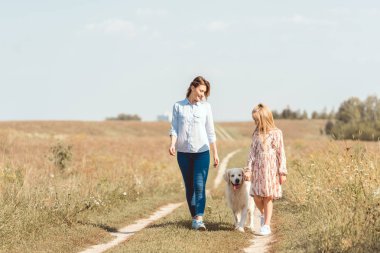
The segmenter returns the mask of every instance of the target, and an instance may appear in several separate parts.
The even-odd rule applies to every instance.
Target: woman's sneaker
[[[196,230],[203,231],[207,230],[206,229],[206,228],[202,220],[198,220],[194,219],[192,221],[192,228]]]
[[[262,226],[259,233],[257,233],[259,234],[257,235],[266,236],[271,234],[271,230],[269,226],[270,225],[265,225],[263,226]]]

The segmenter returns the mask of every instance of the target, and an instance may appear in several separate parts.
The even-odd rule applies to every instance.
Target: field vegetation
[[[0,252],[76,252],[93,244],[110,240],[109,231],[115,231],[139,218],[146,217],[160,206],[167,203],[184,201],[184,189],[176,160],[167,154],[169,124],[161,122],[140,122],[107,121],[103,122],[0,122]],[[322,120],[277,120],[277,124],[284,132],[289,174],[288,180],[284,188],[284,199],[275,202],[274,225],[276,241],[271,245],[273,252],[379,252],[380,215],[379,158],[380,147],[378,142],[336,141],[320,133],[326,122]],[[224,252],[238,251],[249,245],[252,234],[243,234],[233,231],[231,214],[225,203],[222,184],[218,189],[210,191],[205,216],[210,231],[202,234],[190,230],[188,212],[183,205],[172,214],[138,233],[123,244],[111,250],[111,252],[193,252],[201,250]],[[221,160],[227,153],[237,149],[242,150],[230,160],[228,167],[244,167],[253,128],[252,122],[242,123],[219,123],[235,140],[218,140]],[[207,187],[211,189],[217,171],[211,167]]]
[[[175,161],[168,156],[166,152],[168,125],[157,123],[119,122],[8,122],[0,124],[0,194],[0,251],[5,252],[42,251],[74,252],[81,247],[109,238],[107,231],[111,231],[151,212],[163,203],[178,200],[181,183],[175,166]],[[165,177],[165,183],[161,182]]]

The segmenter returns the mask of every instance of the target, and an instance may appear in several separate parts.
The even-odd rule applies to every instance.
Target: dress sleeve
[[[248,156],[247,161],[247,166],[252,169],[252,163],[253,163],[255,159],[255,155],[256,149],[255,151],[256,144],[255,146],[254,136],[252,139],[252,142],[250,147]]]
[[[279,132],[276,139],[277,143],[276,148],[277,146],[276,153],[278,168],[278,170],[279,174],[286,175],[288,174],[286,166],[286,159],[284,146],[283,137],[282,131],[279,131]]]

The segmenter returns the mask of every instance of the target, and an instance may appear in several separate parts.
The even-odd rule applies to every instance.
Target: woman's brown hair
[[[197,87],[200,85],[205,85],[206,87],[205,95],[206,99],[210,94],[210,84],[206,79],[201,76],[197,76],[191,83],[188,88],[186,95],[187,99],[190,95],[192,90],[191,89],[192,86]]]

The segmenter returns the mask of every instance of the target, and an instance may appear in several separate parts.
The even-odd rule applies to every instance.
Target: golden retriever
[[[228,204],[232,211],[234,216],[234,221],[235,229],[241,232],[244,232],[244,225],[246,224],[253,233],[254,231],[254,210],[255,206],[253,198],[249,194],[251,183],[250,181],[245,181],[243,177],[245,172],[248,168],[233,168],[225,170],[224,178],[227,183],[226,188],[226,197]]]

